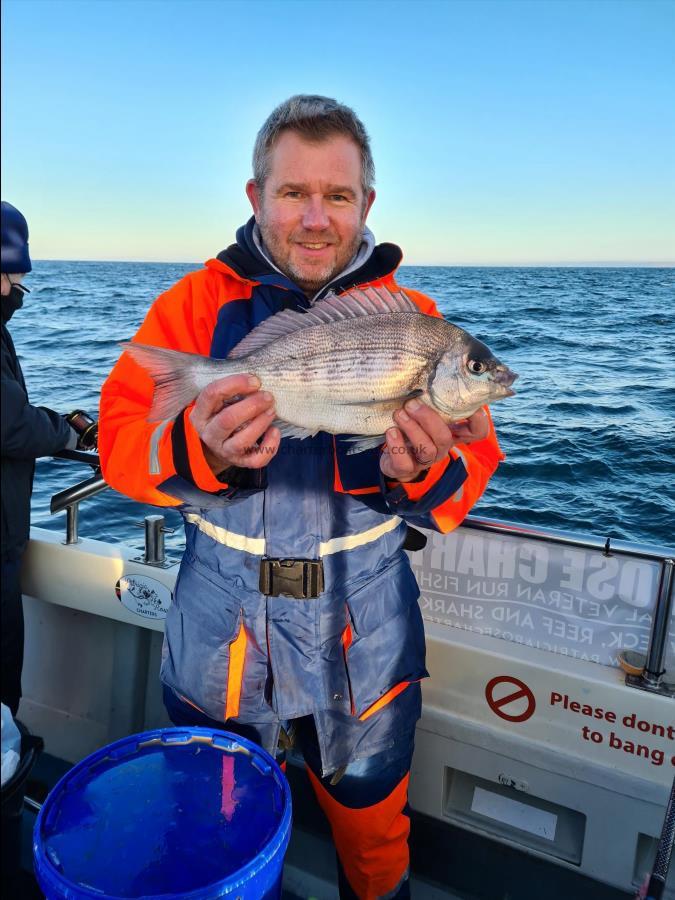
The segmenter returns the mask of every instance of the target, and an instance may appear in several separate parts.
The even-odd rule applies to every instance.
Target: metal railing
[[[78,529],[79,503],[109,488],[101,474],[99,455],[95,453],[73,450],[64,450],[56,454],[57,457],[87,464],[94,470],[94,475],[90,478],[83,481],[54,495],[51,500],[50,511],[52,515],[66,510],[66,544],[74,544],[79,542]]]
[[[94,472],[93,476],[59,492],[51,498],[50,511],[52,515],[66,510],[66,537],[64,543],[68,545],[80,543],[78,527],[80,503],[102,492],[110,487],[101,474],[100,459],[97,453],[72,450],[63,450],[55,455],[59,458],[90,465]],[[165,516],[154,514],[145,517],[144,522],[134,524],[145,529],[144,555],[134,560],[152,566],[166,568],[174,563],[166,558],[164,534],[174,531],[165,527]]]
[[[650,547],[612,539],[530,527],[517,524],[468,516],[463,523],[464,527],[485,532],[602,552],[605,556],[622,555],[658,563],[660,568],[659,582],[652,625],[646,654],[623,650],[619,662],[626,673],[626,683],[641,690],[675,696],[675,686],[664,678],[670,622],[673,615],[675,579],[675,549]],[[50,508],[52,514],[67,510],[65,545],[78,543],[78,504],[110,487],[101,475],[98,453],[65,450],[55,455],[60,458],[88,464],[94,471],[94,476],[53,495]],[[164,516],[151,514],[136,526],[145,528],[145,553],[134,561],[163,568],[172,563],[166,561],[164,546],[164,534],[173,531],[164,527]]]

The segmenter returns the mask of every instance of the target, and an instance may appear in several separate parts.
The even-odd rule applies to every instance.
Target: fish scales
[[[283,342],[246,357],[247,362],[261,379],[264,389],[274,392],[302,390],[306,404],[319,403],[325,394],[330,397],[331,403],[365,401],[403,397],[418,387],[418,382],[429,366],[430,349],[437,343],[440,351],[445,344],[438,340],[438,330],[427,326],[434,321],[420,314],[393,314],[373,317],[369,320],[352,319],[335,325],[320,325],[305,329]],[[305,394],[310,385],[312,396]],[[441,320],[435,321],[452,329]]]

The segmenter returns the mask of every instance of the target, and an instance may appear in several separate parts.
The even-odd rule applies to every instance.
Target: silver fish
[[[386,429],[395,424],[391,415],[409,399],[416,396],[436,410],[447,423],[467,418],[483,405],[515,394],[510,387],[518,376],[496,359],[485,345],[460,328],[440,318],[424,315],[403,291],[392,293],[383,287],[352,290],[341,295],[330,295],[305,311],[282,310],[256,327],[222,360],[129,342],[121,346],[154,377],[155,389],[149,421],[173,419],[211,382],[229,375],[251,373],[261,380],[261,388],[275,396],[276,423],[283,437],[306,438],[320,431],[351,436],[353,453],[381,445]]]

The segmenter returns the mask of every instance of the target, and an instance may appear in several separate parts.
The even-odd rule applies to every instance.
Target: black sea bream
[[[511,387],[517,376],[497,359],[483,343],[444,319],[423,314],[403,290],[394,294],[383,288],[369,288],[326,297],[305,311],[285,310],[269,318],[249,333],[224,360],[132,343],[122,345],[151,375],[156,383],[150,421],[173,419],[211,382],[232,374],[251,373],[261,380],[261,388],[274,395],[277,418],[275,422],[284,437],[304,438],[320,432],[355,435],[353,453],[381,444],[385,430],[395,424],[392,415],[408,398],[417,397],[435,409],[447,423],[464,419],[486,404],[515,394]]]

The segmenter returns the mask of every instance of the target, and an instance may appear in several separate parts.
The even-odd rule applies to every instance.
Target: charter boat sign
[[[420,605],[425,619],[606,666],[617,666],[620,650],[633,650],[643,653],[647,650],[658,590],[660,568],[658,561],[534,540],[462,527],[447,535],[429,532],[426,547],[410,555],[420,590]],[[675,625],[671,622],[668,652],[675,655]]]

